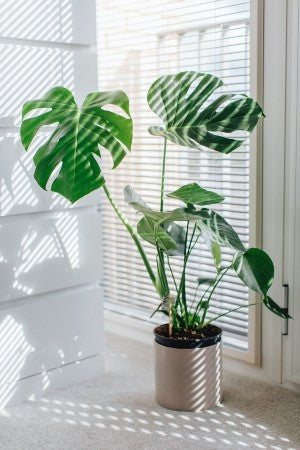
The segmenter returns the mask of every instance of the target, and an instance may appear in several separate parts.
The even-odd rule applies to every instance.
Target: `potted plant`
[[[156,383],[156,399],[162,406],[179,410],[195,410],[206,409],[218,403],[221,398],[221,339],[222,331],[214,322],[220,317],[243,307],[232,309],[212,318],[207,316],[215,290],[227,272],[233,271],[246,286],[260,294],[261,300],[253,304],[261,303],[280,317],[289,318],[286,310],[277,305],[267,294],[274,278],[274,267],[269,255],[257,248],[246,249],[234,229],[219,213],[207,207],[225,201],[223,196],[199,186],[196,182],[181,186],[173,192],[165,194],[165,173],[168,142],[200,151],[206,148],[226,154],[232,152],[242,144],[243,140],[235,137],[234,132],[240,130],[251,132],[264,114],[258,103],[246,95],[235,95],[227,92],[217,93],[224,83],[215,75],[193,72],[181,73],[159,77],[149,89],[147,98],[150,109],[160,117],[162,125],[149,127],[150,134],[163,137],[161,189],[157,210],[151,209],[131,186],[124,188],[125,199],[141,216],[136,228],[132,227],[111,196],[99,163],[95,156],[100,156],[99,146],[107,149],[112,156],[115,168],[119,165],[131,147],[133,127],[129,109],[129,100],[123,91],[91,93],[87,96],[82,106],[78,107],[71,92],[62,87],[55,87],[41,99],[25,102],[22,113],[21,139],[26,151],[41,127],[45,125],[57,124],[51,135],[38,149],[34,157],[36,181],[44,190],[58,165],[60,170],[55,175],[50,188],[73,202],[101,186],[116,213],[132,237],[160,300],[155,312],[160,312],[168,316],[168,323],[155,327]],[[216,270],[215,277],[196,280],[198,284],[193,302],[188,302],[185,273],[190,256],[199,239],[203,239],[211,251]],[[140,238],[156,247],[156,270],[151,266]],[[221,252],[221,247],[229,247],[233,252],[232,261],[224,267]],[[182,258],[182,272],[177,280],[172,267],[173,257]],[[165,208],[165,196],[178,200],[178,207],[171,210]],[[113,105],[122,110],[122,114],[106,109],[106,105]],[[39,115],[28,116],[33,110],[44,109]],[[206,286],[201,295],[197,289]]]

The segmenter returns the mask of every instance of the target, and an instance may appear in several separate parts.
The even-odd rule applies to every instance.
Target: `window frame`
[[[249,169],[249,247],[260,247],[262,243],[262,199],[263,195],[262,174],[262,159],[263,125],[261,120],[250,136]],[[250,0],[250,96],[256,99],[263,106],[263,84],[264,80],[263,65],[263,38],[264,16],[264,2],[259,0]],[[252,364],[256,366],[261,366],[262,359],[261,344],[261,337],[262,333],[261,326],[261,305],[257,305],[249,308],[248,343],[248,349],[245,351],[233,348],[225,344],[223,348],[224,355]],[[249,303],[254,303],[260,301],[260,296],[253,292],[249,292]]]
[[[262,233],[262,124],[260,123],[257,128],[250,137],[249,167],[249,245],[253,247],[259,247],[262,241],[261,237]],[[263,19],[264,1],[258,0],[250,0],[250,18],[249,22],[250,34],[250,95],[258,100],[262,105],[263,95]],[[225,337],[224,355],[228,356],[259,366],[261,363],[261,306],[257,305],[249,308],[247,346],[246,350],[234,348]],[[254,303],[261,299],[256,294],[249,292],[249,303]]]

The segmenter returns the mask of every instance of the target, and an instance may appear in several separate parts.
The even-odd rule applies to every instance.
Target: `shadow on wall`
[[[5,221],[0,226],[0,263],[2,302],[19,297],[26,296],[67,286],[76,283],[77,273],[82,271],[79,248],[79,242],[84,244],[85,239],[79,239],[79,231],[83,231],[83,224],[78,223],[83,221],[78,215],[66,212],[60,212],[53,216],[39,219],[28,217]]]
[[[29,354],[36,350],[27,341],[25,337],[22,325],[18,323],[8,314],[0,324],[0,408],[4,408],[9,402],[13,396],[17,388],[16,384],[18,379],[19,379],[22,368]]]
[[[73,38],[73,23],[72,10],[74,1],[70,0],[54,0],[45,2],[45,0],[7,0],[1,3],[0,18],[0,32],[1,36],[29,39],[33,39],[51,41],[72,42]]]

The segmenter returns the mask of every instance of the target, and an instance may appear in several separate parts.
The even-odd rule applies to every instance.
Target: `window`
[[[212,73],[224,79],[230,91],[237,93],[249,93],[250,44],[249,39],[250,0],[151,0],[144,6],[138,1],[124,2],[120,0],[98,0],[98,66],[100,90],[124,89],[130,99],[135,132],[132,154],[128,156],[117,170],[110,172],[111,162],[107,157],[107,181],[111,191],[131,222],[136,223],[136,214],[123,202],[123,188],[128,184],[132,185],[150,206],[158,207],[160,183],[160,172],[163,140],[148,135],[148,125],[158,124],[158,119],[149,109],[146,99],[147,91],[151,84],[159,75],[187,70],[192,70]],[[166,192],[171,191],[188,182],[195,181],[207,189],[216,190],[227,199],[219,208],[226,219],[235,227],[247,247],[249,239],[249,142],[247,142],[231,155],[219,155],[215,153],[203,153],[169,144],[167,157]],[[104,200],[103,211],[104,284],[106,307],[135,317],[148,318],[159,301],[129,236],[108,204]],[[249,293],[234,276],[227,275],[215,297],[211,312],[220,314],[222,310],[247,304]],[[220,319],[221,326],[240,348],[247,349],[248,321],[248,309],[244,308]],[[210,275],[214,270],[210,254],[204,244],[200,243],[190,262],[188,273],[191,288],[189,294],[192,299],[196,277]],[[145,243],[148,252],[155,268],[154,251]],[[229,255],[229,251],[223,249],[224,261]]]

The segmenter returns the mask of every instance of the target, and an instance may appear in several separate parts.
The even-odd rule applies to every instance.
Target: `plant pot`
[[[220,328],[214,327],[216,333],[215,336],[198,339],[190,339],[182,340],[169,338],[157,333],[158,327],[154,328],[155,342],[155,369],[156,401],[163,407],[174,410],[187,411],[199,411],[208,409],[221,403],[222,391],[222,344],[221,339],[222,331]]]

